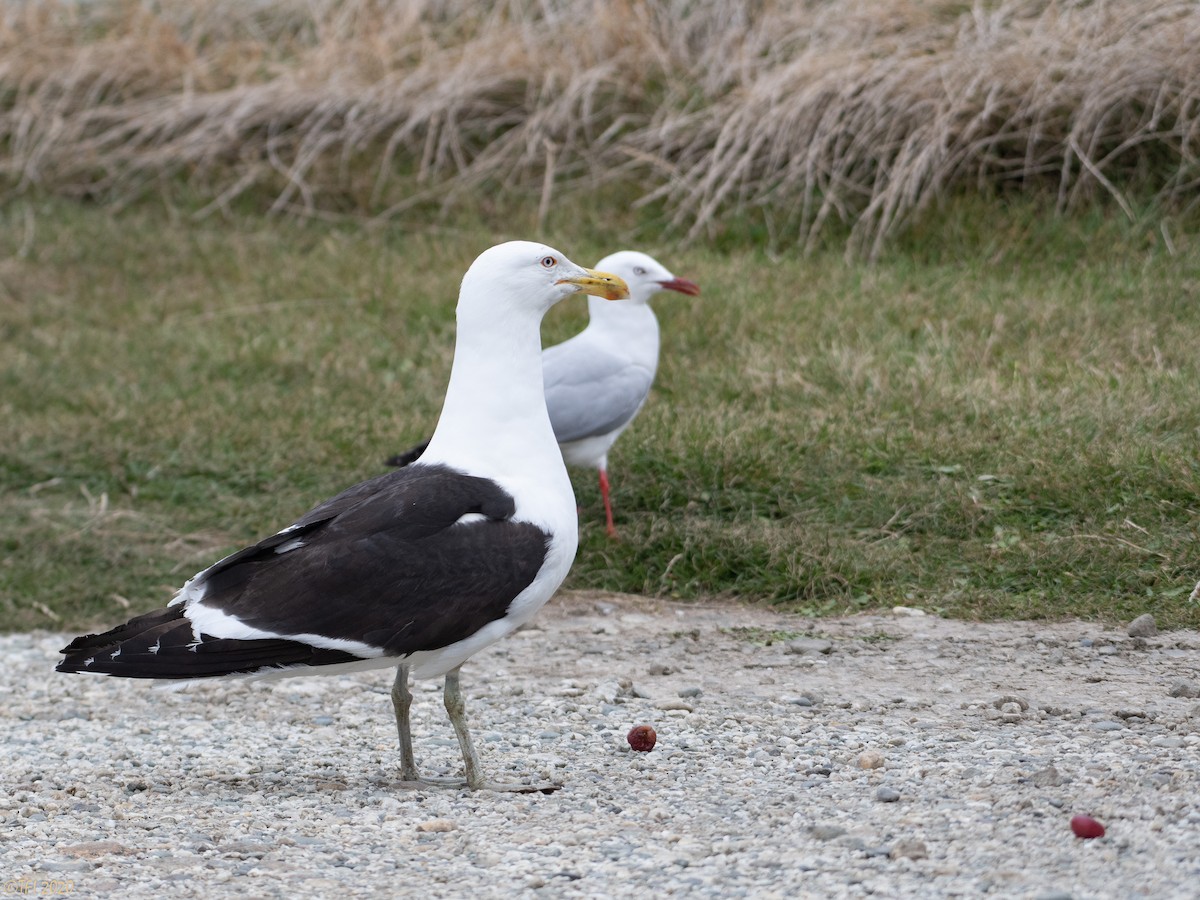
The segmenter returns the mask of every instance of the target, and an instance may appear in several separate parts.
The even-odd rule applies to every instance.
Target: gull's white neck
[[[441,417],[421,461],[445,464],[498,482],[514,495],[527,483],[566,493],[570,497],[571,511],[574,516],[574,496],[546,409],[541,362],[540,317],[531,313],[494,315],[475,307],[467,316],[460,306],[454,359]]]
[[[659,326],[654,312],[647,303],[627,300],[613,302],[589,297],[589,323],[586,330],[595,339],[613,344],[619,348],[623,354],[652,370],[656,368],[660,342]]]

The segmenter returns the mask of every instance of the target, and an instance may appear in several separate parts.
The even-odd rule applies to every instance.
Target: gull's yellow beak
[[[585,268],[584,275],[562,279],[557,283],[570,283],[578,286],[579,291],[609,300],[625,299],[629,297],[629,290],[625,280],[615,275]]]

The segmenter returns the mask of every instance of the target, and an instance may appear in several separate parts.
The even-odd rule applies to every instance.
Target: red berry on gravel
[[[1105,829],[1103,825],[1092,817],[1085,815],[1076,815],[1071,819],[1070,824],[1072,831],[1078,838],[1085,839],[1099,838],[1105,836]]]
[[[630,746],[634,751],[645,752],[652,750],[655,745],[657,736],[655,731],[650,725],[639,725],[632,728],[627,735],[627,740]]]

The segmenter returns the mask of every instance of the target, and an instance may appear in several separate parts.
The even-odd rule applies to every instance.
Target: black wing
[[[430,440],[427,440],[406,450],[392,456],[385,461],[385,465],[396,467],[403,467],[411,464],[421,457],[427,448]]]
[[[282,636],[310,635],[365,644],[391,657],[448,646],[505,615],[511,601],[533,581],[544,562],[550,535],[533,524],[513,522],[514,500],[494,482],[445,467],[420,465],[397,470],[354,486],[310,511],[289,528],[222,560],[196,578],[193,587],[204,586],[203,604],[281,639],[225,640],[234,672],[297,662],[297,646],[314,651],[307,643],[287,640]],[[66,650],[65,671],[100,671],[96,654],[111,656],[112,674],[133,674],[138,660],[118,648],[132,637],[130,623],[105,634],[77,639]],[[330,655],[304,664],[319,665],[356,660],[362,657],[325,650]],[[175,640],[170,653],[194,655],[215,638],[206,637],[195,650]],[[182,605],[167,609],[174,631],[182,631]],[[153,661],[161,672],[166,646],[160,640]],[[472,512],[485,518],[457,525],[459,518]],[[144,623],[154,629],[168,625],[168,620],[152,619]],[[148,677],[199,677],[195,674],[143,676]],[[89,655],[94,659],[90,666],[79,665]],[[247,652],[258,661],[251,669]],[[152,647],[153,635],[143,641]]]

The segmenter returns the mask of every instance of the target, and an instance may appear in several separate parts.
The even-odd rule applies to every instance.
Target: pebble
[[[1127,634],[1131,637],[1138,637],[1143,638],[1156,636],[1158,631],[1155,619],[1152,614],[1147,613],[1139,616],[1129,623],[1126,630]]]
[[[892,846],[889,856],[894,859],[904,858],[913,859],[924,859],[928,857],[928,852],[924,842],[914,838],[906,838],[898,841]]]
[[[86,842],[59,848],[60,851],[68,855],[85,859],[94,859],[108,855],[123,855],[129,852],[128,848],[118,842],[109,840],[99,840]]]
[[[669,711],[674,710],[678,711],[693,712],[695,707],[681,699],[669,699],[656,702],[655,707],[660,710]]]
[[[897,802],[901,796],[900,792],[893,788],[886,786],[882,786],[876,792],[876,799],[881,802],[888,803]]]
[[[45,860],[38,863],[38,869],[49,872],[64,873],[75,873],[90,872],[93,868],[93,864],[86,860]],[[10,892],[6,888],[6,893]]]
[[[1179,679],[1172,683],[1169,692],[1169,696],[1179,698],[1200,698],[1200,685],[1195,681],[1187,679]]]
[[[829,841],[839,837],[845,834],[847,830],[845,827],[834,825],[815,825],[809,830],[815,839],[822,841]]]
[[[681,688],[676,695],[682,698],[695,698],[700,697],[703,693],[702,688],[695,686]]]
[[[885,758],[882,753],[875,751],[865,751],[858,756],[856,763],[860,769],[875,769],[882,768],[885,764]]]
[[[431,833],[444,833],[454,831],[457,827],[454,821],[443,818],[437,818],[418,823],[415,827],[418,832]]]
[[[1150,746],[1169,749],[1179,749],[1186,745],[1183,738],[1178,736],[1156,736],[1150,740]]]
[[[784,650],[790,654],[815,654],[820,655],[832,653],[833,643],[829,640],[810,638],[798,638],[788,641],[785,645]]]
[[[1060,785],[1063,780],[1061,775],[1055,766],[1051,765],[1033,774],[1029,779],[1032,784],[1039,787],[1055,787]]]

